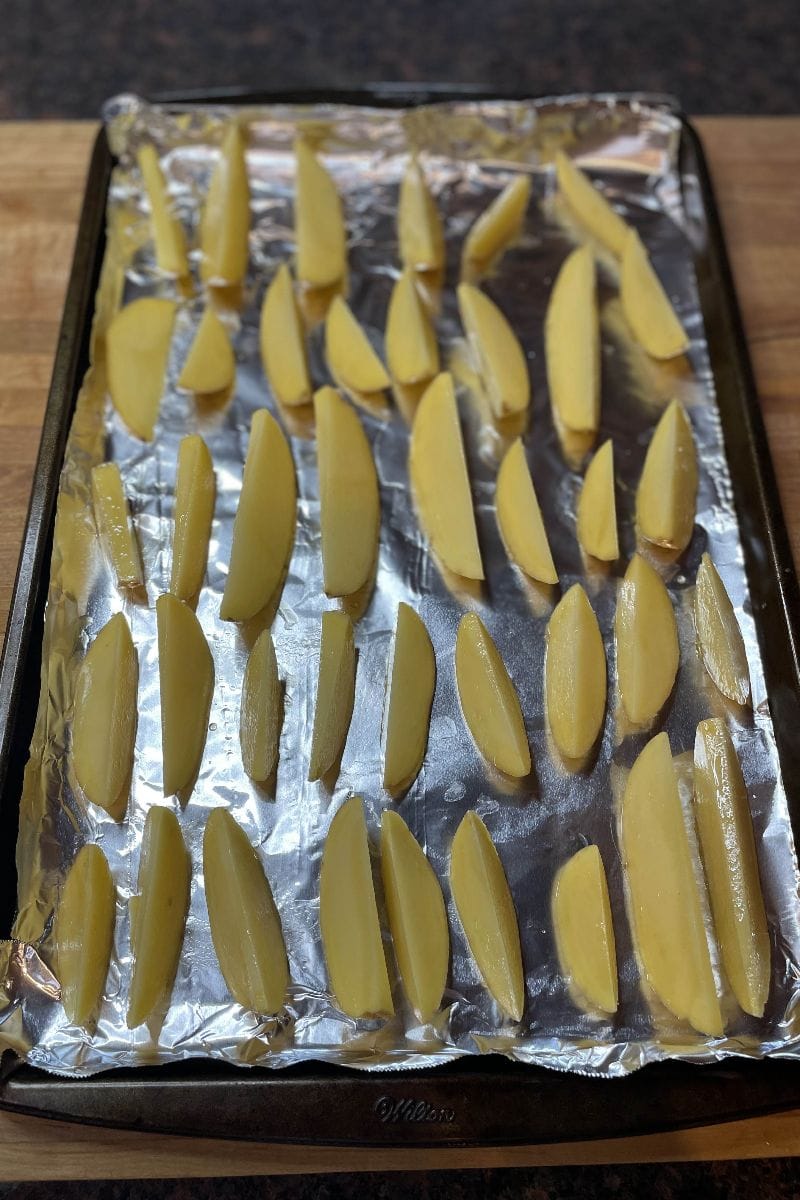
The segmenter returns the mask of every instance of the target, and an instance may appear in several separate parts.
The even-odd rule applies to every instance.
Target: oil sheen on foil
[[[122,96],[107,106],[107,130],[117,157],[108,206],[109,237],[96,310],[93,364],[82,391],[64,465],[45,631],[42,697],[20,817],[18,940],[7,946],[6,1002],[0,1034],[38,1067],[69,1074],[201,1056],[274,1068],[313,1058],[373,1069],[429,1066],[458,1056],[497,1050],[518,1060],[611,1077],[667,1056],[709,1061],[731,1054],[791,1053],[797,1039],[799,937],[796,860],[765,690],[692,262],[696,231],[683,206],[692,181],[678,175],[679,121],[668,103],[578,97],[563,101],[444,104],[411,111],[280,107],[246,110],[252,213],[250,274],[224,316],[238,358],[234,394],[217,402],[197,402],[174,384],[204,304],[199,286],[191,297],[158,274],[135,152],[142,139],[153,139],[192,246],[227,112],[220,108],[181,113]],[[348,300],[379,350],[398,259],[395,221],[399,182],[411,150],[417,151],[446,226],[447,265],[437,329],[444,364],[455,373],[487,581],[473,596],[449,591],[420,531],[408,490],[408,422],[395,401],[383,415],[361,411],[381,482],[381,549],[374,591],[355,628],[358,659],[354,714],[335,790],[307,781],[322,610],[335,605],[322,590],[318,488],[313,429],[289,427],[299,489],[297,537],[273,634],[286,697],[275,794],[260,791],[243,773],[238,738],[240,691],[248,646],[244,630],[218,618],[251,416],[260,405],[277,411],[259,362],[258,325],[262,293],[278,265],[293,256],[293,138],[299,123],[309,124],[343,198],[349,237]],[[695,536],[666,579],[678,618],[682,662],[675,692],[652,732],[667,729],[674,754],[690,756],[699,719],[726,715],[748,784],[772,945],[772,987],[764,1019],[743,1016],[725,996],[726,1037],[708,1040],[671,1017],[641,985],[626,909],[616,821],[624,777],[649,735],[625,735],[616,697],[613,628],[616,592],[634,546],[633,501],[646,447],[661,411],[677,395],[690,413],[701,466]],[[407,601],[422,615],[434,644],[438,676],[424,768],[397,808],[423,846],[445,890],[451,934],[451,971],[440,1015],[422,1028],[405,1001],[387,938],[397,1015],[389,1021],[353,1021],[338,1011],[329,989],[319,929],[319,864],[329,823],[346,796],[362,795],[373,844],[390,798],[381,789],[381,728],[386,676],[398,601]],[[556,596],[525,581],[503,551],[494,510],[494,478],[508,439],[491,426],[466,350],[454,299],[463,239],[472,221],[520,170],[531,174],[534,192],[523,233],[483,284],[507,314],[527,353],[533,391],[525,443],[562,587],[583,581],[599,619],[609,666],[609,703],[601,742],[591,770],[569,775],[550,753],[543,715],[544,630]],[[169,585],[172,507],[179,439],[196,431],[206,438],[216,469],[217,499],[207,574],[196,611],[214,656],[216,682],[202,769],[188,804],[176,810],[193,865],[190,912],[172,1000],[157,1042],[124,1022],[131,967],[128,902],[134,892],[145,816],[162,795],[155,599]],[[561,145],[580,159],[642,236],[692,341],[686,360],[656,364],[633,342],[621,313],[614,262],[598,247],[602,340],[602,439],[614,438],[622,557],[605,575],[587,575],[574,532],[580,474],[565,461],[551,417],[543,353],[543,323],[550,289],[561,262],[580,235],[557,201],[551,153]],[[240,821],[266,869],[283,924],[291,977],[287,1008],[266,1021],[232,1002],[215,960],[204,899],[202,836],[209,810],[222,804]],[[86,648],[113,611],[125,610],[141,664],[135,770],[126,820],[119,823],[81,801],[68,756],[75,676]],[[519,1026],[505,1020],[478,977],[449,893],[448,866],[451,837],[468,808],[478,809],[500,853],[517,908],[526,978],[526,1006]],[[65,871],[86,839],[103,847],[119,890],[115,942],[101,1014],[92,1035],[67,1023],[50,968],[52,911]],[[620,974],[620,1006],[613,1019],[577,1008],[558,967],[550,916],[550,892],[557,867],[588,841],[599,845],[608,872]],[[454,642],[460,616],[471,607],[482,615],[518,688],[534,759],[533,783],[511,793],[489,774],[462,720],[454,677]],[[127,433],[106,397],[101,336],[118,304],[149,293],[181,299],[156,440],[147,446]],[[691,608],[692,585],[703,550],[709,550],[731,595],[746,641],[754,699],[753,713],[730,713],[699,664]],[[89,468],[105,456],[119,463],[146,565],[147,601],[123,598],[97,546],[90,506]],[[328,381],[319,324],[309,336],[313,385]]]

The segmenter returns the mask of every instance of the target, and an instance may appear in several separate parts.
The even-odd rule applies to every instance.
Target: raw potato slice
[[[679,647],[675,615],[669,595],[661,578],[651,565],[639,555],[634,555],[629,564],[619,592],[615,617],[615,630],[618,686],[623,706],[628,717],[635,725],[648,725],[663,707],[673,688],[679,663]]]
[[[240,742],[243,766],[248,776],[256,782],[263,782],[269,779],[276,768],[282,715],[282,696],[274,647],[269,629],[265,629],[258,637],[249,656],[243,679],[240,720]]]
[[[472,225],[465,241],[463,256],[466,261],[478,264],[486,264],[516,236],[522,226],[531,193],[532,183],[529,175],[520,175],[509,183]]]
[[[409,466],[412,487],[422,521],[433,548],[448,570],[469,579],[480,580],[484,577],[466,461],[452,379],[450,373],[441,373],[427,388],[418,406],[411,432]]]
[[[132,433],[144,441],[151,441],[160,406],[176,308],[175,302],[167,299],[148,297],[132,301],[118,312],[109,325],[106,336],[106,352],[108,387],[115,408]]]
[[[750,699],[750,686],[748,664],[742,635],[729,596],[709,555],[704,552],[697,574],[694,598],[694,613],[700,651],[706,670],[721,693],[739,705],[747,705]]]
[[[618,1008],[618,979],[614,931],[606,875],[601,855],[596,845],[588,845],[572,856],[557,872],[552,895],[552,917],[559,960],[563,973],[572,980],[579,993],[592,1007],[613,1015]]]
[[[398,206],[398,232],[400,257],[404,267],[420,271],[436,270],[444,266],[444,240],[441,220],[419,164],[413,157],[407,166],[400,186]]]
[[[464,719],[481,754],[498,770],[513,778],[523,778],[529,774],[531,767],[530,751],[518,696],[494,642],[477,614],[468,612],[461,619],[458,630],[455,657],[457,685]]]
[[[677,1018],[687,1020],[699,1032],[713,1037],[723,1034],[723,1024],[713,976],[700,899],[668,737],[662,732],[647,744],[630,771],[623,796],[621,818],[622,853],[628,882],[634,935],[645,976],[656,995]]]
[[[619,557],[613,454],[613,445],[610,438],[600,447],[588,466],[577,504],[577,537],[586,554],[602,561],[613,562]]]
[[[229,388],[235,377],[235,358],[228,334],[222,322],[212,307],[208,305],[204,312],[178,380],[178,386],[200,394],[213,394]]]
[[[555,156],[556,171],[559,188],[573,213],[586,228],[616,256],[621,257],[629,227],[585,174],[564,152],[558,151]]]
[[[558,579],[533,482],[528,467],[522,438],[517,438],[506,453],[498,473],[496,488],[496,508],[499,527],[509,555],[526,575],[545,584],[556,584]]]
[[[92,469],[92,489],[95,517],[100,534],[110,558],[120,586],[134,588],[143,586],[144,580],[140,554],[131,522],[128,505],[124,492],[119,467],[114,463],[104,463]]]
[[[572,586],[553,611],[546,630],[545,683],[547,721],[558,750],[567,759],[584,759],[595,743],[602,728],[606,702],[606,661],[602,638],[595,614],[581,585],[576,583]]]
[[[295,227],[297,246],[297,270],[299,279],[313,288],[327,287],[336,283],[344,276],[346,264],[346,240],[341,200],[332,178],[305,141],[300,137],[295,143],[296,165]]]
[[[326,320],[325,333],[326,358],[332,375],[340,385],[357,393],[368,394],[379,392],[389,387],[390,379],[384,367],[347,303],[342,296],[337,295],[332,300]]]
[[[292,455],[283,432],[267,409],[259,409],[253,416],[240,496],[234,523],[229,570],[220,611],[223,620],[243,621],[253,617],[270,602],[282,580],[294,541],[296,521],[296,482]]]
[[[388,309],[385,340],[387,360],[391,374],[400,384],[407,385],[424,382],[432,378],[439,371],[439,354],[434,330],[428,313],[419,294],[413,272],[407,267],[401,274],[394,285]]]
[[[56,970],[61,986],[61,997],[67,1017],[72,1024],[84,1026],[90,1024],[96,1015],[101,1000],[109,966],[115,919],[115,888],[105,856],[98,846],[89,844],[84,846],[77,856],[66,878],[55,919],[54,937]]]
[[[137,158],[149,200],[157,266],[162,272],[181,278],[189,275],[189,269],[184,231],[179,219],[171,212],[167,190],[156,150],[151,143],[140,146]]]
[[[392,1015],[394,1011],[374,890],[366,826],[361,798],[354,795],[342,805],[332,820],[323,850],[320,884],[320,921],[323,945],[333,993],[339,1008],[352,1018]]]
[[[138,660],[126,619],[122,613],[116,613],[104,626],[93,641],[81,665],[76,682],[72,739],[73,763],[77,780],[87,799],[105,810],[116,819],[123,818],[126,809],[132,771],[137,717]]]
[[[380,524],[380,503],[377,476],[370,445],[356,412],[332,387],[322,387],[314,395],[314,411],[316,423],[324,590],[330,596],[349,596],[367,584],[375,564]]]
[[[339,611],[327,611],[322,614],[321,640],[318,681],[308,778],[311,782],[320,779],[335,764],[343,749],[351,720],[354,702],[356,661],[352,622],[346,613]]]
[[[281,404],[291,407],[309,403],[312,395],[302,321],[295,297],[291,274],[288,265],[281,264],[265,294],[260,317],[260,347],[263,364],[270,386]]]
[[[521,1020],[525,998],[525,987],[518,927],[513,901],[502,864],[485,825],[475,811],[469,811],[462,820],[453,839],[450,866],[450,880],[453,897],[472,954],[488,989],[501,1008],[515,1021]]]
[[[545,324],[545,343],[547,374],[552,406],[562,425],[573,432],[597,433],[600,414],[600,338],[596,296],[595,265],[591,247],[586,245],[571,252],[560,269],[549,300]]]
[[[655,271],[636,230],[628,229],[622,253],[620,296],[623,311],[637,340],[651,357],[661,360],[673,358],[686,352],[689,347],[689,340]]]
[[[216,487],[212,460],[206,444],[198,434],[185,436],[179,444],[175,497],[173,552],[170,591],[181,600],[191,601],[199,592],[206,569],[209,540],[214,510]]]
[[[220,155],[212,174],[200,226],[201,274],[203,279],[215,284],[239,284],[247,272],[249,252],[250,198],[243,133],[237,123],[231,121],[222,141]]]
[[[193,784],[198,773],[207,735],[209,713],[214,683],[214,663],[198,619],[190,607],[169,593],[163,593],[156,602],[162,735],[163,783],[164,795],[183,795]]]
[[[128,1028],[134,1028],[146,1021],[169,1001],[180,956],[189,904],[191,865],[177,819],[170,810],[162,806],[154,806],[148,812],[145,824],[138,877],[138,895],[130,900],[131,946],[135,957],[130,987],[127,1021]]]
[[[654,544],[680,551],[684,550],[691,539],[694,525],[698,477],[696,454],[691,425],[683,406],[674,399],[660,418],[647,452],[636,498],[636,523],[640,535]]]
[[[694,757],[694,801],[701,849],[710,895],[715,927],[725,971],[737,1000],[744,1011],[756,1017],[763,1016],[770,988],[770,946],[747,792],[738,758],[724,721],[714,717],[700,722],[697,729]]]
[[[277,1013],[283,1005],[289,977],[287,958],[280,919],[267,878],[257,855],[243,830],[229,812],[216,807],[209,815],[203,837],[203,865],[206,901],[213,944],[223,977],[233,998],[248,1011],[263,1014]]]
[[[448,972],[449,956],[449,934],[445,906],[439,881],[423,851],[401,817],[396,812],[383,812],[381,826],[381,862],[383,886],[393,944],[404,988],[417,1016],[423,1023],[431,1019],[440,1006]]]
[[[384,786],[390,793],[398,793],[411,784],[419,772],[426,750],[436,676],[435,656],[429,635],[423,621],[408,604],[401,602],[398,606],[394,648],[388,692],[383,781]]]
[[[478,371],[487,394],[494,417],[498,419],[523,412],[527,409],[530,397],[530,383],[525,355],[521,345],[504,315],[491,299],[473,285],[462,282],[458,288],[458,299],[461,318],[477,361]]]

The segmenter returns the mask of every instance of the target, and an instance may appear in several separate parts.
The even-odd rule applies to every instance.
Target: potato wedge
[[[407,267],[401,274],[394,285],[388,308],[385,341],[387,360],[391,374],[398,383],[408,385],[425,382],[435,376],[439,369],[439,354],[435,334],[430,317],[419,294],[414,273]]]
[[[698,479],[697,460],[691,424],[683,406],[674,399],[662,414],[648,448],[636,498],[636,522],[639,535],[654,544],[680,551],[684,550],[691,540],[694,525]]]
[[[571,252],[560,269],[551,293],[545,320],[545,346],[547,375],[551,401],[556,418],[566,429],[574,432],[595,434],[599,426],[600,412],[600,338],[596,294],[595,265],[591,247],[586,245]]]
[[[249,257],[250,195],[245,152],[245,139],[239,124],[231,120],[222,139],[219,157],[212,173],[200,225],[201,275],[204,280],[217,285],[239,284],[246,275]]]
[[[351,618],[343,611],[327,611],[322,614],[320,655],[318,681],[308,778],[311,782],[318,780],[333,767],[343,750],[350,724],[354,703],[356,658]]]
[[[235,377],[235,358],[229,337],[224,325],[212,306],[208,304],[201,318],[187,357],[178,380],[178,386],[198,394],[212,394],[224,391],[230,387]]]
[[[464,244],[463,257],[465,262],[481,266],[486,265],[516,237],[522,226],[532,190],[532,181],[529,175],[519,175],[508,184],[471,226]]]
[[[174,300],[147,297],[133,301],[117,312],[109,325],[106,335],[106,361],[108,386],[113,405],[131,432],[143,441],[152,441],[161,401],[176,309]]]
[[[265,372],[271,388],[280,403],[289,407],[310,403],[312,390],[308,367],[305,338],[302,321],[294,292],[291,274],[287,264],[281,264],[265,294],[260,316],[260,349]]]
[[[572,982],[580,995],[590,1007],[611,1014],[616,1012],[618,1005],[618,978],[614,930],[605,870],[597,845],[587,845],[576,853],[559,869],[554,882],[551,905],[553,925],[558,955],[562,971]]]
[[[243,679],[240,718],[240,742],[243,766],[248,776],[256,782],[264,782],[271,777],[277,764],[279,742],[282,720],[282,693],[274,647],[269,629],[265,629],[258,637],[249,655]]]
[[[493,415],[498,419],[523,412],[528,408],[530,397],[530,383],[526,358],[521,345],[505,316],[496,304],[478,288],[468,283],[460,283],[457,291],[460,314]]]
[[[442,222],[418,161],[412,157],[405,170],[400,186],[398,204],[398,234],[400,257],[404,267],[417,271],[439,270],[444,264],[445,256]]]
[[[623,311],[636,339],[651,357],[661,360],[669,359],[685,353],[689,347],[689,339],[653,267],[637,232],[632,228],[627,231],[622,253],[620,296]]]
[[[741,632],[728,594],[708,553],[704,553],[697,573],[694,597],[694,614],[700,653],[708,674],[720,692],[734,702],[743,706],[750,702],[750,683],[747,657]]]
[[[629,564],[619,591],[615,616],[615,631],[618,687],[623,707],[630,721],[643,727],[652,721],[666,702],[673,688],[679,664],[679,646],[675,616],[669,594],[661,578],[652,566],[639,555],[634,555]]]
[[[613,451],[613,443],[609,438],[593,457],[587,469],[577,504],[577,534],[580,545],[586,554],[601,561],[612,562],[619,558]]]
[[[557,151],[555,157],[556,174],[559,188],[573,214],[588,231],[618,257],[622,256],[626,237],[630,227],[615,211],[603,195],[592,183],[588,176],[562,151]]]
[[[533,482],[529,471],[523,441],[518,437],[506,453],[498,473],[496,488],[496,511],[501,534],[509,556],[526,575],[545,584],[556,584],[558,579]]]
[[[91,475],[93,502],[96,524],[117,578],[119,586],[125,588],[140,588],[145,584],[139,548],[134,531],[118,465],[114,463],[105,463],[94,467]]]
[[[151,142],[141,145],[137,155],[137,160],[149,201],[157,267],[166,274],[181,278],[189,276],[189,268],[184,230],[180,221],[170,208],[168,192],[156,150]]]
[[[382,363],[344,298],[338,295],[332,299],[327,315],[325,329],[325,347],[327,363],[332,375],[340,386],[360,394],[374,394],[389,387],[390,379]]]
[[[553,611],[547,626],[544,676],[547,722],[558,750],[566,759],[583,760],[594,746],[602,729],[606,703],[606,660],[602,637],[596,617],[582,586],[576,583],[567,592]]]
[[[163,593],[156,602],[161,707],[163,786],[165,796],[178,795],[183,799],[193,785],[200,767],[206,740],[210,707],[214,684],[214,663],[204,634],[195,614],[190,607],[169,593]]]
[[[205,443],[199,435],[194,434],[183,437],[179,445],[175,497],[173,551],[170,590],[179,599],[189,602],[199,593],[206,570],[209,540],[213,517],[216,492],[215,478],[211,456]]]
[[[531,755],[518,695],[493,640],[476,613],[467,613],[462,617],[458,628],[455,657],[456,677],[461,706],[465,721],[480,752],[496,769],[513,778],[523,778],[529,774],[531,767]]]
[[[398,605],[393,654],[387,692],[383,785],[389,792],[396,794],[410,785],[418,774],[426,751],[436,676],[436,660],[429,635],[421,617],[407,604],[402,602]]]
[[[222,975],[234,1000],[248,1010],[261,1015],[279,1012],[284,1003],[289,977],[287,958],[280,918],[267,877],[258,856],[241,827],[227,810],[215,807],[208,816],[203,839],[203,865],[206,901],[212,939]]]
[[[332,177],[319,161],[314,152],[303,138],[298,138],[295,143],[296,164],[295,231],[297,247],[297,275],[302,282],[313,288],[323,288],[335,284],[344,277],[346,266],[346,236],[341,200]]]
[[[71,866],[61,893],[54,924],[55,967],[61,986],[61,997],[69,1022],[85,1027],[93,1022],[100,1004],[108,972],[114,932],[116,895],[113,880],[105,857],[98,845],[87,844],[83,846]]]

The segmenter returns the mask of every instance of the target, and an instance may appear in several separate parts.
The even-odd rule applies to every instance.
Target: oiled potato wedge
[[[574,215],[587,230],[618,257],[622,257],[626,236],[630,228],[585,174],[564,152],[558,151],[555,156],[556,173],[559,188]]]
[[[308,778],[311,782],[320,779],[336,762],[342,752],[349,728],[354,702],[356,661],[352,622],[346,613],[339,611],[327,611],[322,614],[321,640],[318,681]]]
[[[291,451],[279,426],[267,409],[259,409],[252,417],[249,443],[245,461],[242,486],[234,524],[229,570],[220,611],[223,620],[244,621],[254,616],[270,602],[281,583],[294,543],[296,520],[296,481]]]
[[[606,875],[601,855],[596,845],[588,845],[576,853],[559,869],[554,883],[551,903],[553,924],[559,960],[563,972],[590,1006],[607,1013],[615,1013],[618,1006],[618,979],[614,931]]]
[[[436,665],[434,651],[424,622],[409,605],[401,602],[398,606],[393,655],[387,697],[383,784],[390,793],[397,793],[410,785],[418,774],[425,754],[436,678]]]
[[[115,919],[115,889],[106,858],[98,846],[89,844],[82,848],[71,867],[64,884],[55,918],[54,933],[56,971],[61,985],[61,997],[67,1017],[72,1024],[84,1026],[91,1023],[99,1007],[108,971]]]
[[[92,468],[92,491],[95,516],[97,527],[110,559],[120,587],[143,587],[144,579],[139,549],[133,529],[119,469],[116,463],[105,463]]]
[[[577,504],[577,536],[584,553],[602,561],[613,562],[619,557],[613,454],[613,444],[610,438],[604,443],[593,457],[587,469]]]
[[[595,434],[598,428],[600,413],[600,339],[596,295],[595,265],[591,247],[586,245],[571,252],[560,269],[549,300],[545,324],[545,344],[547,375],[551,402],[557,418],[566,429],[574,432]]]
[[[675,615],[669,595],[661,578],[651,565],[638,555],[634,555],[628,567],[618,595],[615,623],[618,686],[623,707],[630,721],[637,725],[648,725],[663,707],[673,688],[679,663],[679,647]]]
[[[163,593],[156,602],[161,706],[163,781],[164,795],[184,795],[193,784],[198,773],[207,735],[209,713],[214,683],[214,664],[206,639],[196,615],[189,606],[169,593]]]
[[[405,385],[421,383],[433,378],[439,370],[439,354],[434,330],[429,316],[418,291],[414,273],[407,267],[401,274],[394,285],[388,308],[385,341],[387,359],[390,373],[398,383]]]
[[[286,264],[281,264],[265,294],[260,317],[260,345],[262,360],[269,384],[281,404],[292,407],[309,403],[312,395],[303,326],[294,291],[290,270]]]
[[[461,619],[457,635],[455,659],[457,685],[464,719],[480,752],[496,768],[512,778],[523,778],[529,774],[531,767],[530,750],[518,696],[494,642],[477,614],[468,612]]]
[[[750,699],[749,669],[742,635],[729,596],[709,555],[704,552],[697,574],[694,598],[694,613],[700,653],[709,675],[720,692],[739,705],[746,705]]]
[[[698,478],[696,454],[691,425],[683,407],[678,400],[673,400],[660,418],[647,452],[636,498],[636,524],[641,536],[652,543],[679,551],[685,549],[691,539],[694,524]]]
[[[240,742],[243,766],[248,776],[256,782],[263,782],[270,778],[277,764],[282,715],[282,695],[275,652],[270,632],[267,628],[258,637],[249,656],[243,679],[240,719]]]
[[[507,320],[497,305],[477,287],[467,283],[461,283],[458,288],[459,310],[494,417],[499,419],[526,411],[530,398],[530,383],[525,355],[520,343]]]
[[[138,894],[131,900],[130,932],[134,961],[128,1002],[127,1025],[133,1029],[153,1016],[170,998],[180,956],[189,904],[191,865],[176,816],[164,806],[154,806],[148,812],[145,824],[138,877]]]
[[[398,205],[398,233],[400,257],[404,267],[420,271],[438,270],[444,263],[444,240],[441,220],[421,169],[416,159],[412,158],[407,165],[400,187]]]
[[[360,394],[374,394],[389,387],[390,379],[382,363],[344,298],[336,295],[329,306],[325,328],[325,345],[327,362],[331,373],[340,386]]]
[[[287,959],[280,919],[267,878],[257,855],[243,830],[229,812],[216,807],[209,815],[203,837],[203,865],[206,901],[213,944],[223,977],[235,1001],[252,1012],[268,1014],[278,1012],[283,1005],[289,976]]]
[[[179,446],[175,496],[173,551],[170,590],[179,599],[189,601],[198,594],[205,573],[216,492],[216,486],[212,460],[205,442],[198,434],[183,437]]]
[[[239,125],[231,121],[221,143],[220,156],[212,173],[200,227],[201,265],[202,278],[210,283],[231,285],[240,283],[246,274],[249,255],[250,195],[245,153],[245,140]]]
[[[414,496],[425,531],[435,552],[450,571],[470,579],[481,580],[484,575],[474,516],[470,486],[452,378],[448,373],[442,373],[428,386],[419,404],[413,423],[410,442],[409,469]]]
[[[637,232],[628,228],[623,246],[620,291],[620,298],[624,314],[637,340],[651,357],[662,360],[672,358],[684,353],[689,348],[689,340],[653,267]]]
[[[392,1015],[394,1011],[373,885],[366,825],[361,798],[354,795],[342,805],[332,820],[323,850],[320,884],[320,921],[323,945],[334,998],[342,1011],[353,1018]]]
[[[78,782],[87,799],[105,810],[116,819],[123,817],[126,810],[132,770],[137,717],[138,660],[126,619],[122,613],[116,613],[102,628],[92,643],[81,665],[76,682],[72,739],[73,765]]]
[[[164,273],[182,278],[189,274],[189,270],[184,231],[179,219],[171,212],[166,185],[155,148],[150,142],[141,146],[138,152],[137,159],[149,200],[157,267]]]
[[[547,584],[556,584],[558,579],[533,482],[528,467],[522,438],[517,438],[506,453],[498,473],[496,489],[496,508],[499,527],[509,555],[527,576]]]
[[[106,336],[106,356],[108,387],[115,408],[132,433],[144,441],[151,441],[160,406],[176,308],[174,300],[147,297],[132,301],[116,314],[109,325]]]
[[[178,381],[179,387],[201,394],[213,394],[229,388],[233,382],[235,374],[235,358],[229,337],[224,325],[212,307],[208,305],[204,311]]]
[[[521,1020],[525,998],[525,986],[517,919],[513,901],[502,864],[486,827],[475,811],[469,811],[462,820],[453,839],[450,864],[450,880],[453,897],[470,949],[488,990],[503,1010],[515,1021]]]
[[[346,265],[346,239],[341,200],[331,176],[318,160],[314,152],[301,137],[295,141],[296,166],[295,229],[297,248],[297,274],[302,282],[314,288],[324,288],[336,283],[344,276]]]
[[[330,596],[347,596],[356,592],[366,584],[374,567],[377,551],[380,522],[380,502],[377,477],[370,445],[356,412],[332,387],[322,387],[314,395],[314,411],[316,424],[324,590]]]
[[[595,743],[602,728],[606,702],[606,661],[602,638],[596,617],[582,586],[576,583],[568,591],[553,611],[546,630],[545,686],[547,721],[558,750],[567,759],[584,759]]]
[[[486,264],[505,247],[520,232],[531,193],[532,183],[529,175],[520,175],[511,181],[471,226],[465,241],[463,256],[465,262],[481,266]]]
[[[744,1011],[759,1018],[763,1015],[770,988],[770,946],[747,792],[738,758],[724,721],[714,717],[700,722],[697,729],[694,754],[694,801],[701,849],[710,895],[713,917],[725,971],[735,996]]]
[[[646,745],[631,769],[623,795],[620,826],[624,865],[627,875],[634,937],[647,981],[664,1005],[678,1018],[686,1020],[703,1035],[720,1036],[724,1029],[712,970],[698,887],[694,870],[667,733],[661,733]]]

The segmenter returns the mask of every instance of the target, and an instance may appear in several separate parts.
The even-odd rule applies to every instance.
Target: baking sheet
[[[119,161],[109,198],[109,240],[95,326],[95,368],[84,385],[66,457],[45,633],[43,696],[21,810],[19,940],[7,948],[9,1001],[0,1030],[37,1066],[69,1074],[200,1055],[277,1067],[311,1057],[371,1068],[429,1065],[493,1048],[521,1060],[605,1075],[620,1074],[667,1055],[710,1061],[726,1054],[791,1053],[797,1038],[797,869],[758,653],[697,294],[677,164],[680,123],[668,106],[584,98],[564,102],[458,103],[400,112],[337,108],[247,111],[252,199],[251,268],[238,306],[226,315],[239,362],[235,394],[224,403],[198,405],[173,385],[203,305],[200,295],[181,303],[156,443],[146,447],[128,435],[106,401],[101,335],[118,303],[145,294],[178,295],[154,268],[148,216],[131,155],[142,138],[154,139],[192,242],[226,111],[175,114],[124,96],[108,105],[108,130]],[[445,220],[449,261],[437,329],[443,354],[457,375],[487,583],[478,597],[449,592],[418,530],[407,487],[407,424],[395,407],[386,418],[362,414],[378,466],[382,506],[381,552],[374,593],[355,630],[359,655],[355,711],[335,791],[305,781],[313,713],[322,594],[315,453],[307,428],[291,439],[299,486],[299,532],[273,634],[287,701],[275,795],[264,795],[243,776],[238,747],[238,705],[248,641],[241,630],[218,619],[250,416],[259,405],[275,409],[258,360],[258,314],[265,283],[292,252],[293,135],[299,121],[310,122],[344,198],[349,231],[349,300],[379,347],[397,261],[394,221],[398,184],[410,148],[417,149]],[[682,659],[678,685],[662,719],[675,753],[691,752],[697,720],[712,713],[727,715],[748,783],[773,948],[773,986],[764,1020],[743,1017],[730,1003],[726,1039],[702,1039],[642,992],[627,919],[614,820],[625,774],[647,737],[626,735],[616,709],[612,627],[616,588],[633,546],[633,497],[647,443],[664,404],[676,394],[690,412],[701,461],[697,524],[689,550],[666,574],[678,617]],[[432,1027],[420,1028],[395,985],[396,1018],[389,1022],[352,1021],[338,1012],[328,993],[318,927],[318,866],[329,821],[346,795],[362,794],[372,835],[390,799],[381,791],[380,727],[385,675],[398,600],[417,606],[432,635],[439,674],[424,770],[398,808],[428,852],[446,894],[452,939],[451,975],[442,1013]],[[555,598],[526,584],[504,555],[493,511],[494,477],[507,440],[490,426],[462,342],[454,293],[464,232],[496,193],[518,170],[530,171],[535,189],[524,234],[485,283],[511,320],[528,353],[534,392],[526,444],[563,589],[581,579],[596,610],[608,653],[610,704],[593,769],[570,776],[553,760],[542,718],[544,628]],[[178,440],[188,432],[202,432],[215,459],[218,493],[207,580],[197,611],[215,658],[217,681],[201,777],[179,819],[194,863],[191,909],[173,1000],[156,1046],[145,1028],[129,1032],[124,1017],[130,961],[127,901],[136,888],[139,847],[148,806],[162,802],[155,599],[169,584],[172,497]],[[655,365],[631,342],[618,306],[614,263],[599,253],[603,336],[602,438],[614,437],[623,560],[606,576],[587,576],[573,532],[579,474],[565,465],[549,410],[542,345],[543,318],[553,278],[578,233],[556,200],[549,158],[560,144],[581,158],[640,232],[693,341],[686,363]],[[286,1012],[266,1022],[231,1003],[214,959],[203,896],[201,836],[210,806],[227,805],[259,848],[282,917],[292,980]],[[119,607],[125,609],[140,657],[140,715],[129,818],[119,825],[75,795],[67,752],[75,675],[88,642]],[[517,906],[526,974],[527,1008],[518,1027],[505,1021],[479,981],[448,893],[447,864],[451,835],[470,806],[481,813],[500,851]],[[107,995],[93,1037],[67,1024],[48,968],[50,915],[64,871],[84,840],[97,840],[109,859],[120,899]],[[620,969],[620,1009],[612,1020],[576,1008],[558,968],[549,914],[551,880],[564,859],[588,840],[599,844],[608,871]],[[511,795],[489,775],[462,722],[453,675],[454,632],[465,606],[480,610],[520,692],[535,763],[533,784]],[[754,713],[730,712],[703,673],[694,646],[690,588],[704,549],[709,549],[736,606],[749,651]],[[96,546],[88,503],[89,469],[104,456],[119,462],[133,508],[148,580],[148,605],[123,600]],[[318,327],[310,340],[314,384],[328,381]]]

